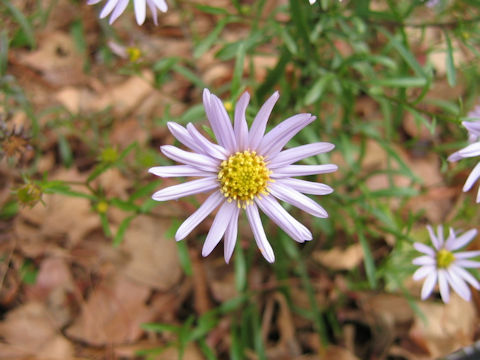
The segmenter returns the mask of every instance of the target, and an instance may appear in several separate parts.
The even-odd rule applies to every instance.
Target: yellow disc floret
[[[267,184],[274,181],[270,177],[271,172],[267,167],[264,157],[257,155],[255,151],[245,151],[235,153],[221,163],[219,168],[218,179],[220,183],[220,190],[230,203],[232,200],[237,201],[238,206],[244,208],[251,203],[256,196],[260,197],[261,194],[268,194]]]
[[[439,268],[448,268],[451,263],[455,260],[454,254],[451,252],[445,249],[440,249],[442,250],[439,250],[436,256],[437,266]]]

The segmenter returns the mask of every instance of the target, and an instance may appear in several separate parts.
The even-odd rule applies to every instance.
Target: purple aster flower
[[[480,136],[480,106],[476,106],[472,111],[468,113],[468,117],[473,118],[473,119],[477,118],[479,120],[471,121],[463,121],[462,124],[467,130],[469,135],[469,140],[470,144],[464,148],[452,154],[448,157],[448,161],[455,162],[468,157],[474,157],[480,155],[480,143],[478,140]],[[464,185],[463,190],[465,192],[470,190],[474,184],[480,177],[480,162],[474,168],[468,177]],[[478,190],[476,201],[478,203],[480,203],[480,189]]]
[[[466,301],[470,301],[471,293],[468,283],[476,289],[480,289],[480,283],[464,268],[480,268],[480,262],[471,260],[471,258],[480,255],[480,251],[457,251],[461,248],[467,245],[477,234],[477,229],[472,229],[457,237],[455,232],[451,227],[448,239],[444,241],[443,227],[440,225],[437,229],[437,236],[431,226],[427,227],[433,246],[433,248],[418,242],[414,243],[414,248],[425,255],[413,259],[413,264],[421,266],[413,275],[413,280],[418,280],[426,278],[422,288],[421,295],[422,300],[426,299],[432,292],[438,282],[441,298],[445,303],[449,303],[449,286]]]
[[[426,2],[426,6],[432,8],[436,6],[440,3],[440,0],[429,0]]]
[[[169,9],[165,0],[133,0],[136,19],[138,25],[142,25],[144,23],[146,16],[146,6],[148,5],[152,14],[155,25],[158,25],[157,10],[158,9],[163,12],[165,12]],[[130,0],[107,0],[107,2],[100,14],[100,18],[105,18],[111,13],[109,21],[110,25],[123,13],[127,6]],[[98,3],[103,0],[87,0],[87,5],[92,5]]]
[[[170,145],[161,146],[161,151],[166,156],[183,165],[152,167],[148,172],[161,177],[191,176],[199,179],[165,188],[155,193],[152,198],[158,201],[165,201],[199,193],[211,192],[205,201],[179,228],[175,236],[177,241],[184,239],[191,231],[213,211],[219,207],[203,246],[202,255],[207,257],[224,236],[224,257],[228,264],[236,242],[238,219],[241,209],[245,211],[256,242],[263,256],[270,262],[274,261],[274,254],[265,234],[260,217],[259,208],[274,222],[296,241],[303,242],[313,239],[311,232],[283,208],[277,200],[281,200],[315,216],[324,218],[329,216],[325,209],[304,194],[324,195],[333,192],[332,188],[324,184],[297,179],[292,177],[335,172],[338,166],[332,164],[318,165],[291,165],[307,157],[331,151],[335,145],[324,142],[308,144],[281,151],[292,137],[316,118],[310,114],[297,114],[285,120],[265,134],[267,120],[279,96],[277,91],[262,105],[249,130],[246,121],[245,113],[250,97],[247,91],[242,95],[235,108],[233,128],[226,110],[220,99],[205,89],[203,93],[203,101],[206,114],[218,144],[214,144],[206,138],[190,123],[185,127],[173,122],[167,124],[172,134],[193,152],[186,151]]]

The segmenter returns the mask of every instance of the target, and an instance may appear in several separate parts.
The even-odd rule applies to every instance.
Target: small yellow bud
[[[96,204],[96,210],[98,213],[105,214],[107,211],[109,207],[108,203],[107,202],[102,200]]]
[[[126,50],[127,53],[129,57],[129,61],[133,63],[134,62],[136,62],[142,55],[142,54],[139,48],[135,47],[128,47]]]
[[[27,183],[16,191],[17,198],[20,204],[27,206],[33,207],[35,204],[41,200],[42,193],[42,189],[38,185],[31,183]]]
[[[228,113],[229,112],[233,110],[233,106],[232,102],[229,101],[225,101],[227,102],[224,102],[224,106]]]

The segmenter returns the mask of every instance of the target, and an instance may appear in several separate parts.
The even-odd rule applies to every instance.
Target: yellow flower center
[[[235,153],[221,163],[219,168],[218,179],[220,183],[220,190],[230,203],[233,200],[237,201],[237,205],[244,208],[251,203],[255,196],[260,197],[261,194],[267,195],[268,191],[267,187],[269,182],[274,182],[270,177],[271,172],[267,167],[264,157],[257,155],[255,151],[245,151]]]
[[[129,61],[133,63],[134,62],[135,62],[140,58],[142,54],[139,48],[133,47],[128,47],[126,50],[127,53],[129,58]]]
[[[454,254],[451,252],[445,249],[440,249],[442,250],[439,250],[436,256],[437,266],[439,268],[448,268],[451,263],[455,260]]]

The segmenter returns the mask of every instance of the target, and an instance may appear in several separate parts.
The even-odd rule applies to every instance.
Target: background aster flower
[[[413,259],[413,264],[421,266],[413,275],[413,280],[418,280],[426,278],[422,288],[421,295],[422,300],[426,299],[432,292],[437,282],[438,283],[441,297],[445,303],[449,302],[449,286],[464,299],[470,302],[471,294],[468,284],[478,290],[480,286],[479,282],[464,268],[480,268],[480,262],[469,259],[480,255],[480,251],[457,251],[461,248],[467,245],[477,234],[477,229],[472,229],[457,237],[455,232],[451,227],[448,239],[444,241],[443,227],[440,225],[437,229],[436,236],[431,226],[427,227],[433,246],[433,248],[418,242],[414,243],[414,248],[425,255]]]
[[[141,26],[144,22],[146,17],[146,6],[148,5],[152,14],[155,25],[158,25],[157,9],[163,12],[165,12],[169,9],[165,0],[133,0],[136,19],[137,24]],[[99,18],[105,18],[111,13],[109,21],[110,25],[123,13],[127,6],[130,0],[107,0],[106,4],[100,13]],[[97,4],[103,0],[88,0],[86,4],[90,5]]]
[[[271,263],[275,260],[273,250],[267,239],[260,219],[259,208],[292,238],[299,242],[311,240],[313,236],[308,229],[285,210],[276,199],[284,201],[308,213],[318,217],[328,217],[327,212],[318,204],[304,194],[325,195],[334,191],[328,185],[297,179],[293,177],[334,172],[338,167],[332,164],[318,165],[291,165],[304,158],[331,151],[335,145],[325,142],[317,142],[281,151],[292,137],[316,118],[310,114],[297,114],[285,120],[264,135],[267,121],[279,95],[277,91],[262,105],[249,130],[246,122],[245,113],[250,97],[246,91],[236,104],[233,127],[224,106],[220,99],[205,89],[202,96],[207,118],[219,144],[215,144],[206,139],[191,123],[185,127],[173,122],[168,123],[169,130],[180,142],[194,152],[189,152],[170,145],[161,146],[161,151],[166,156],[184,165],[152,167],[149,172],[160,177],[187,176],[200,177],[198,179],[165,188],[155,193],[152,198],[158,201],[165,201],[199,193],[212,192],[205,201],[179,228],[175,236],[177,241],[184,239],[196,226],[218,207],[218,211],[203,246],[202,255],[207,257],[224,236],[224,257],[228,264],[236,242],[238,219],[241,208],[245,211],[256,242],[264,257]]]
[[[452,154],[448,157],[448,161],[455,162],[465,158],[474,157],[480,155],[480,143],[478,140],[480,136],[480,111],[480,106],[477,106],[467,115],[471,118],[478,118],[479,120],[473,121],[463,121],[462,124],[467,130],[469,135],[469,140],[470,144],[464,148]],[[464,185],[463,190],[465,192],[469,191],[480,176],[480,162],[474,168],[467,179]],[[477,194],[476,202],[479,203],[480,201],[480,188]]]

